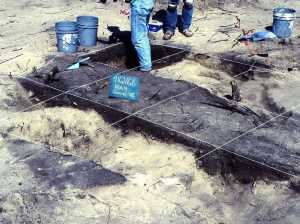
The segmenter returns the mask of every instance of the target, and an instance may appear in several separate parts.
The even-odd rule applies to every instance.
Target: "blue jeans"
[[[152,67],[151,54],[151,50],[150,43],[148,35],[148,26],[151,12],[154,6],[154,0],[134,0],[131,4],[131,37],[132,43],[137,53],[138,59],[140,66],[140,71],[150,71]]]
[[[177,9],[178,4],[179,6],[180,0],[169,0],[169,3],[166,15],[164,29],[165,27],[165,31],[169,31],[167,30],[174,32],[178,23],[177,18],[178,18]],[[182,31],[189,28],[191,26],[193,13],[193,1],[189,0],[184,0],[184,4],[183,6],[181,20],[179,24],[180,24],[180,28]]]

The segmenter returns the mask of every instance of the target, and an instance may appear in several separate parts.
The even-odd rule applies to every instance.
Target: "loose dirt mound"
[[[40,110],[23,113],[17,116],[4,126],[1,127],[2,131],[9,130],[8,133],[15,136],[21,136],[32,141],[45,143],[45,144],[59,148],[67,152],[70,151],[85,158],[100,161],[108,154],[115,150],[114,149],[120,140],[120,133],[112,128],[111,129],[95,111],[83,111],[70,108],[48,108]],[[95,131],[101,127],[103,132]]]

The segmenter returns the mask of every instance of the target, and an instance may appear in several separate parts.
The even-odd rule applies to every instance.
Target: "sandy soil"
[[[287,110],[298,111],[300,110],[294,106],[298,104],[299,86],[299,71],[289,72],[285,70],[274,72],[270,75],[260,75],[259,72],[251,79],[247,80],[247,74],[240,74],[234,75],[213,65],[202,64],[192,59],[186,59],[171,66],[156,70],[152,72],[155,75],[176,80],[183,80],[191,82],[210,90],[213,93],[222,97],[227,96],[231,96],[232,90],[230,83],[232,81],[236,81],[240,89],[243,104],[248,106],[257,111],[261,111],[270,115],[275,115],[279,113],[277,109],[270,106],[270,102],[275,102],[279,107],[284,106]]]
[[[40,142],[52,145],[59,149],[98,161],[104,166],[125,175],[129,181],[123,186],[90,189],[85,192],[93,195],[111,206],[109,223],[206,223],[210,224],[233,223],[279,223],[298,223],[300,211],[300,196],[290,189],[287,182],[262,180],[250,185],[241,185],[233,179],[224,181],[220,176],[213,177],[195,167],[193,155],[182,145],[171,145],[147,138],[137,133],[131,133],[120,139],[121,133],[104,122],[102,118],[93,111],[83,111],[67,108],[39,108],[29,112],[19,112],[31,104],[27,99],[29,93],[25,93],[9,76],[10,72],[14,76],[30,73],[34,67],[40,67],[56,53],[53,25],[58,20],[73,19],[78,15],[98,15],[100,19],[99,37],[105,39],[111,34],[104,28],[108,25],[120,26],[120,30],[129,30],[129,19],[119,14],[120,5],[112,3],[103,5],[91,0],[80,1],[56,0],[49,1],[41,0],[24,0],[20,1],[2,1],[0,5],[0,121],[0,131],[14,138],[23,138],[33,142]],[[272,22],[271,9],[282,4],[300,9],[299,1],[271,1],[263,0],[260,5],[260,9],[245,7],[225,13],[219,10],[209,9],[205,12],[206,18],[197,10],[192,27],[196,34],[193,38],[187,39],[177,32],[171,43],[191,46],[193,50],[200,52],[222,52],[231,50],[235,40],[241,33],[241,29],[249,30],[254,28],[260,30]],[[214,90],[221,95],[229,94],[230,86],[222,86],[223,82],[228,82],[232,79],[224,72],[211,69],[187,60],[179,63],[170,68],[161,69],[157,74],[170,78],[181,78]],[[87,223],[82,218],[107,217],[108,209],[99,202],[80,201],[71,195],[57,209],[57,214],[63,214],[61,223]],[[14,208],[21,206],[22,200],[13,193],[3,206],[8,216],[15,217]],[[6,154],[4,137],[1,137],[0,157],[10,157]],[[236,15],[241,19],[241,28],[234,28]],[[249,47],[238,45],[233,50],[250,51]],[[230,25],[229,36],[221,32],[225,25]],[[161,42],[162,33],[152,35],[156,42]],[[300,27],[296,21],[295,36],[299,36]],[[103,132],[99,133],[94,131],[99,127],[103,128]],[[78,205],[74,213],[72,203]],[[73,142],[70,140],[78,137],[78,141]],[[5,61],[17,56],[14,60]],[[0,209],[0,222],[2,213]]]

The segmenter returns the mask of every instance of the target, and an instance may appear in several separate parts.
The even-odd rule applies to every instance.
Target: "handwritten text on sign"
[[[132,101],[136,101],[139,99],[140,93],[140,79],[139,77],[124,75],[118,74],[114,74],[110,80],[109,87],[109,96],[111,97],[124,99]]]

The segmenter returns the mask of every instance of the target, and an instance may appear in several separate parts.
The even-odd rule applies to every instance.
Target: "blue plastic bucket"
[[[57,40],[57,47],[59,52],[71,53],[75,53],[77,51],[78,47],[78,33],[77,24],[76,22],[68,21],[60,21],[55,24],[55,28]]]
[[[78,17],[77,18],[77,23],[79,31],[79,42],[81,46],[96,46],[97,42],[98,22],[98,18],[93,16],[80,16]]]
[[[289,8],[277,8],[273,9],[273,25],[272,29],[273,33],[275,33],[277,37],[282,39],[291,37],[293,31],[294,21],[296,17],[296,10]]]

